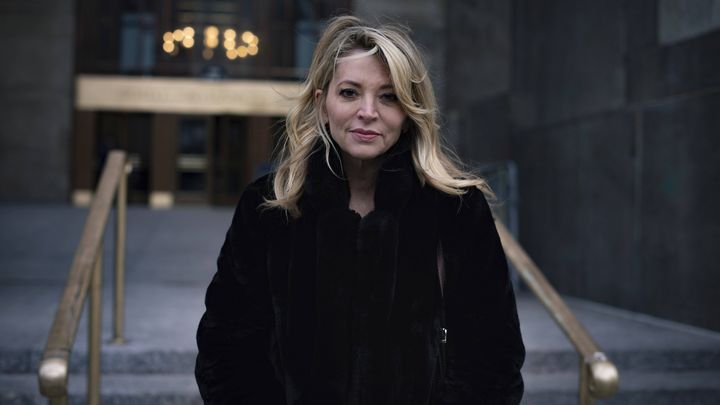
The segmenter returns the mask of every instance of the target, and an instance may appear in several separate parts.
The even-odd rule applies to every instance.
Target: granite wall
[[[67,202],[69,190],[72,93],[74,14],[74,2],[46,0],[32,2],[15,0],[0,2],[0,44],[4,57],[0,65],[0,201],[45,202]]]
[[[561,293],[720,331],[720,274],[717,270],[720,255],[720,151],[720,1],[644,0],[580,0],[516,1],[483,0],[447,2],[447,114],[457,122],[464,157],[474,160],[514,159],[520,168],[520,240]]]

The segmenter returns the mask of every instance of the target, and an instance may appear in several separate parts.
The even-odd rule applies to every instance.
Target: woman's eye
[[[389,102],[393,102],[393,103],[398,101],[398,98],[396,94],[392,93],[383,93],[385,94],[381,94],[380,98],[384,101]]]
[[[345,89],[341,89],[339,92],[339,95],[344,98],[351,98],[356,96],[357,95],[357,91],[353,89],[349,88]]]

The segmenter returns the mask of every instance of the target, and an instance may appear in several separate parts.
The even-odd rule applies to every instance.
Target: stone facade
[[[74,39],[74,2],[45,0],[32,2],[13,0],[0,3],[0,46],[5,56],[0,66],[0,109],[2,116],[0,120],[0,201],[67,202],[69,187]]]
[[[457,16],[447,23],[447,64],[447,100],[463,100],[456,105],[448,101],[446,113],[460,123],[461,150],[466,158],[488,160],[512,159],[518,164],[520,184],[520,240],[560,292],[711,329],[720,330],[720,273],[714,270],[720,261],[720,214],[716,208],[720,202],[720,1],[685,2],[676,0],[606,1],[602,2],[557,0],[543,2],[482,0],[475,2],[447,2],[448,16]],[[510,60],[494,63],[510,65],[509,73],[476,68],[478,77],[470,80],[454,70],[463,60],[476,63],[486,55],[511,55]],[[482,34],[508,35],[506,41]],[[486,16],[472,18],[472,9]],[[467,55],[472,46],[480,51]]]

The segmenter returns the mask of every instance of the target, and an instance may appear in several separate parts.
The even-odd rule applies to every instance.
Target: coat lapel
[[[348,186],[339,156],[332,149],[326,161],[325,148],[323,142],[317,142],[308,163],[308,173],[304,187],[303,196],[307,206],[320,214],[335,209],[348,210],[350,195]],[[419,188],[419,180],[413,166],[409,140],[402,138],[387,152],[378,177],[375,194],[375,211],[388,211],[396,218],[400,217],[411,198],[415,189]]]

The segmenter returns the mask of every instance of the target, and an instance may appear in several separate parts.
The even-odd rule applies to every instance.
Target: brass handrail
[[[101,291],[103,236],[112,205],[113,197],[117,195],[115,266],[114,342],[123,342],[124,271],[127,176],[131,169],[127,161],[125,151],[112,151],[108,156],[94,198],[90,207],[82,235],[71,266],[67,282],[51,327],[38,372],[39,386],[41,394],[48,398],[51,404],[67,404],[68,390],[69,359],[88,290],[90,290],[90,299],[89,318],[87,403],[95,405],[100,403],[100,356],[101,334]]]
[[[525,283],[539,299],[574,346],[580,357],[579,386],[579,405],[591,405],[598,399],[611,397],[617,392],[619,379],[617,368],[598,347],[588,332],[573,314],[556,291],[550,284],[539,268],[514,238],[500,220],[495,220],[496,226],[506,255],[518,272]]]

